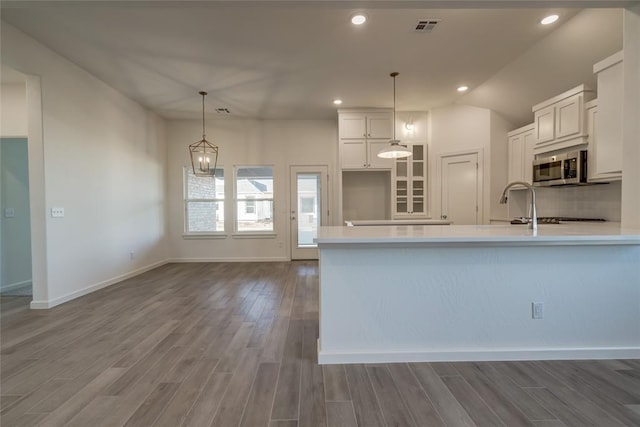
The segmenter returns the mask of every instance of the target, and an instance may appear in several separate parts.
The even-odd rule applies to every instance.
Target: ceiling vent
[[[215,109],[216,113],[221,114],[230,114],[230,110],[227,108],[217,108]]]
[[[433,19],[422,19],[424,20],[419,20],[414,29],[415,32],[425,33],[429,33],[432,32],[439,20]]]

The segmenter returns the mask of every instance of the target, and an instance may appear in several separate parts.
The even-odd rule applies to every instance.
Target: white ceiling
[[[338,96],[344,100],[342,107],[392,107],[392,81],[388,73],[397,70],[397,110],[424,110],[457,102],[492,108],[519,126],[531,120],[531,105],[580,83],[593,83],[591,65],[621,48],[621,11],[609,9],[434,9],[410,7],[395,8],[386,3],[364,10],[370,19],[362,28],[351,25],[348,19],[355,10],[353,2],[238,2],[30,2],[3,4],[2,19],[43,43],[133,99],[167,118],[197,118],[202,104],[197,91],[208,90],[207,113],[223,106],[231,111],[231,117],[278,119],[336,118],[332,100]],[[417,21],[426,17],[441,20],[432,33],[422,34],[412,31]],[[562,16],[557,24],[545,28],[537,23],[550,10]],[[463,82],[473,88],[466,94],[459,94],[454,89]]]

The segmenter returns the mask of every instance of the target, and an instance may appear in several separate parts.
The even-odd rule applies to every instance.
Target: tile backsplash
[[[566,217],[589,218],[603,218],[609,221],[619,222],[621,218],[621,182],[614,182],[609,184],[602,184],[583,186],[570,186],[564,187],[536,188],[536,205],[538,217]],[[528,191],[522,190],[514,190],[509,197],[509,217],[528,216]]]

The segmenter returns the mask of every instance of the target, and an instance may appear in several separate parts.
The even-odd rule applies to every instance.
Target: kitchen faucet
[[[530,208],[532,220],[527,227],[537,232],[537,224],[536,203],[535,192],[533,186],[525,182],[519,181],[515,181],[508,184],[504,189],[501,197],[499,203],[502,204],[507,204],[507,192],[512,186],[519,185],[525,186],[529,190],[531,194],[531,206]]]

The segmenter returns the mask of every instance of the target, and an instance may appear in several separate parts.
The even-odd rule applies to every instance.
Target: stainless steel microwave
[[[579,151],[573,151],[549,157],[537,159],[533,161],[533,186],[547,186],[570,185],[583,184],[587,183],[587,150],[581,150]]]

